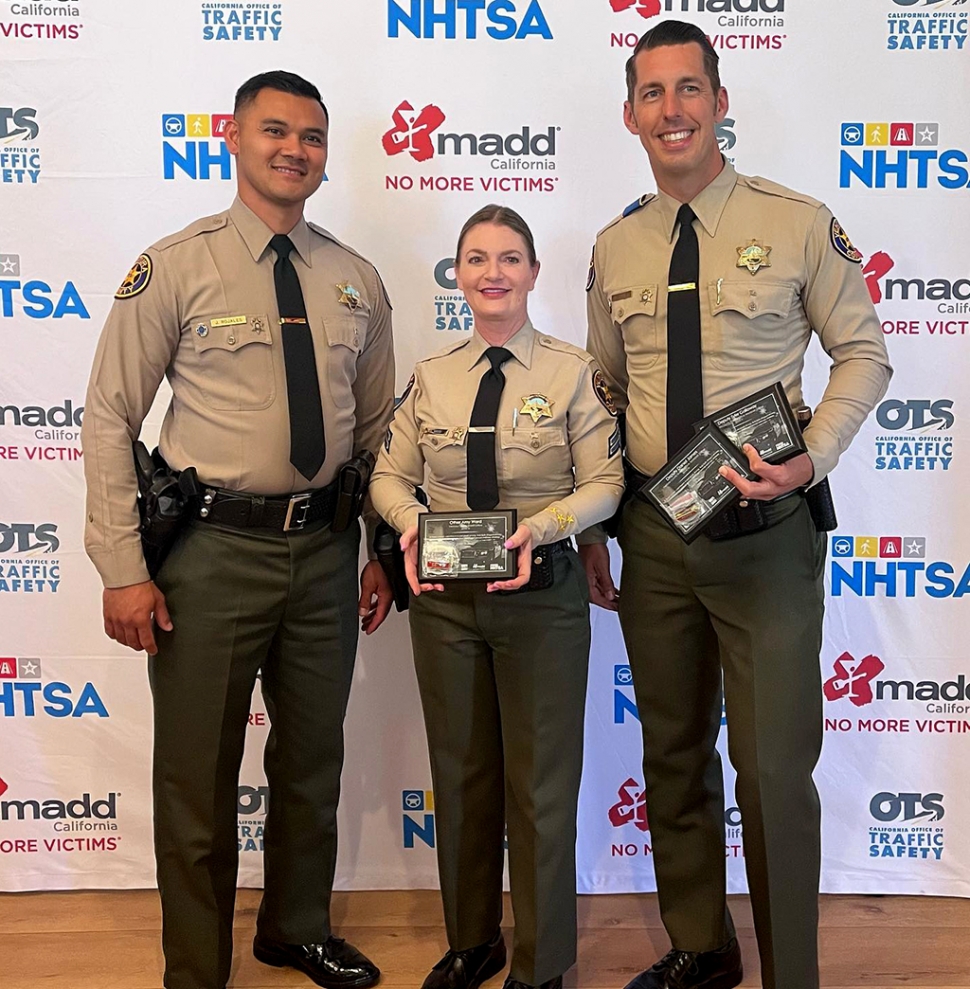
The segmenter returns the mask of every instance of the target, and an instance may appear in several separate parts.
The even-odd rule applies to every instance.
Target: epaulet
[[[759,176],[750,176],[738,175],[738,182],[760,193],[802,203],[816,209],[820,208],[823,204],[819,201],[811,197]]]
[[[307,220],[307,226],[317,234],[329,240],[353,256],[357,258],[373,269],[378,279],[385,301],[390,309],[393,309],[386,288],[380,275],[373,263],[358,252],[341,241],[326,229],[312,221]]]
[[[470,334],[468,337],[452,342],[439,350],[415,362],[420,364],[444,357],[466,346],[470,343],[472,337]]]
[[[591,355],[583,349],[560,339],[539,333],[538,338],[539,345],[554,351],[571,355],[588,364],[593,360]]]
[[[641,197],[628,205],[625,209],[598,232],[597,237],[601,235],[622,220],[636,212],[645,206],[656,198],[656,194],[651,193],[642,195]]]
[[[224,228],[228,222],[228,212],[223,212],[218,214],[201,218],[193,222],[179,232],[166,236],[152,245],[152,249],[160,252],[178,244],[182,243],[199,235],[209,233]]]

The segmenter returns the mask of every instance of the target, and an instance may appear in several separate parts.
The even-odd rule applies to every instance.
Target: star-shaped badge
[[[762,267],[770,267],[771,263],[768,257],[773,247],[761,245],[756,239],[752,239],[747,247],[737,247],[739,257],[736,267],[745,268],[753,275]]]
[[[347,282],[342,284],[337,284],[336,287],[341,294],[339,299],[339,303],[347,306],[353,312],[359,308],[361,304],[361,296],[359,290],[354,287],[351,283]]]
[[[520,414],[525,414],[530,415],[534,423],[537,423],[541,417],[548,417],[552,418],[553,415],[551,406],[555,403],[549,401],[546,397],[540,394],[531,394],[533,395],[523,396],[523,406],[519,411]]]

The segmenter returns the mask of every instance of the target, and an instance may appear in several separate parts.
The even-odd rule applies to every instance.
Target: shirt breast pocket
[[[418,441],[424,460],[428,464],[430,472],[435,478],[447,484],[463,480],[466,474],[466,460],[465,439],[468,431],[463,427],[434,423],[424,423],[419,428]]]
[[[784,360],[794,339],[800,335],[800,330],[794,326],[791,316],[796,290],[794,283],[765,281],[724,280],[709,284],[709,301],[714,333],[710,355],[712,365],[724,369],[770,367]]]
[[[571,471],[571,455],[562,425],[527,426],[501,427],[501,474],[506,481],[514,481],[515,494],[520,495],[541,495],[560,487],[563,476]]]
[[[620,328],[623,337],[625,350],[637,368],[647,368],[656,363],[660,355],[657,310],[658,284],[649,284],[624,288],[610,293],[611,314],[614,321]]]
[[[340,407],[353,407],[354,403],[353,389],[357,375],[357,362],[363,346],[367,324],[361,316],[347,314],[325,317],[323,321],[328,347],[328,380],[334,404]]]
[[[273,352],[274,334],[267,314],[251,314],[244,317],[215,316],[194,320],[190,328],[201,373],[201,390],[206,404],[212,409],[222,411],[253,411],[268,408],[276,399],[276,381]]]

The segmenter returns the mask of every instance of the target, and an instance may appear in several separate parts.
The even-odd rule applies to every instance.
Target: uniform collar
[[[255,262],[259,262],[267,248],[274,232],[237,196],[229,210],[229,217],[241,236]],[[307,266],[311,268],[310,233],[305,220],[302,216],[288,235],[297,253]]]
[[[535,339],[537,334],[528,317],[525,323],[503,346],[511,352],[514,358],[526,368],[530,370]],[[482,358],[485,352],[491,345],[487,343],[476,329],[473,333],[467,349],[468,365],[470,371]]]
[[[701,225],[710,237],[715,236],[720,218],[729,197],[737,182],[737,173],[733,166],[722,158],[724,162],[722,171],[689,203]],[[658,198],[665,231],[668,237],[668,241],[672,240],[675,232],[677,214],[682,204],[662,191],[658,191]]]

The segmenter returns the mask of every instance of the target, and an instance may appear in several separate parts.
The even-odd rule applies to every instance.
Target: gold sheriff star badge
[[[773,247],[761,245],[756,239],[752,239],[747,247],[737,247],[739,256],[736,267],[745,268],[753,275],[763,267],[770,267],[771,263],[768,257]]]
[[[520,414],[525,414],[530,415],[534,423],[538,423],[539,419],[543,417],[548,417],[553,418],[552,407],[554,403],[549,401],[546,397],[540,394],[534,394],[527,396],[523,396],[523,406],[519,411]]]
[[[353,312],[357,310],[361,304],[361,296],[359,290],[354,287],[351,283],[347,282],[342,284],[337,284],[336,287],[341,294],[339,299],[339,303],[347,306]]]

